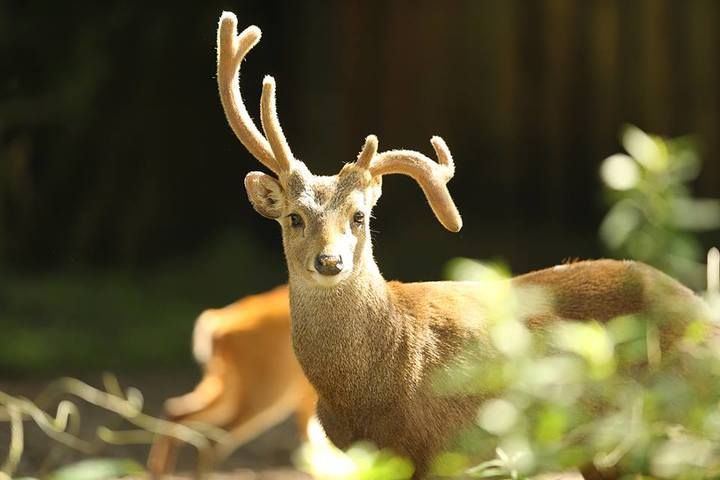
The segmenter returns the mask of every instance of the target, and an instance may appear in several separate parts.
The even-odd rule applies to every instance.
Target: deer
[[[374,259],[369,224],[372,210],[381,196],[382,176],[397,174],[408,176],[418,184],[437,220],[449,231],[458,232],[463,221],[447,187],[456,167],[446,142],[436,135],[430,140],[438,161],[414,150],[378,150],[378,138],[369,134],[356,158],[331,176],[314,175],[291,151],[277,116],[275,78],[264,77],[260,102],[261,133],[248,112],[240,92],[239,69],[244,58],[260,39],[261,29],[251,25],[238,34],[236,16],[230,12],[221,13],[217,35],[217,77],[220,99],[229,126],[246,150],[271,172],[250,171],[243,181],[249,201],[257,213],[280,224],[289,281],[292,343],[301,367],[318,394],[317,416],[329,439],[341,450],[364,438],[411,460],[415,468],[414,479],[426,478],[433,460],[460,430],[472,424],[483,396],[482,392],[444,396],[437,394],[432,382],[436,372],[451,370],[470,343],[478,346],[480,351],[493,349],[488,339],[490,305],[482,282],[439,281],[410,283],[386,281]],[[680,337],[689,320],[707,314],[707,307],[690,289],[650,266],[630,261],[602,259],[575,262],[525,274],[508,280],[513,288],[537,287],[546,292],[546,300],[518,313],[531,329],[539,329],[566,320],[605,322],[620,315],[644,314],[662,323],[661,340],[665,346]],[[608,478],[591,466],[579,466],[586,478]]]
[[[315,411],[316,394],[303,373],[292,350],[290,328],[289,295],[287,286],[281,286],[267,292],[251,295],[223,308],[206,310],[197,318],[193,334],[193,352],[196,359],[204,368],[203,378],[192,392],[166,400],[164,409],[166,418],[178,423],[204,423],[227,430],[231,441],[216,446],[213,457],[219,461],[226,457],[236,449],[287,418],[294,413],[301,439],[306,439],[308,425]],[[173,472],[176,458],[177,441],[168,436],[158,436],[152,446],[148,460],[148,469],[155,478]]]

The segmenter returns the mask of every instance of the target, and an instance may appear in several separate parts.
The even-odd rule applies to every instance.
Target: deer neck
[[[400,327],[393,319],[390,295],[387,284],[374,261],[366,264],[362,270],[335,287],[322,287],[297,278],[290,274],[290,294],[293,342],[297,356],[306,374],[324,400],[342,407],[340,403],[352,400],[356,409],[362,400],[374,404],[392,400],[392,396],[397,395],[397,386],[391,389],[384,371],[398,370],[393,364],[395,356],[391,353],[397,346]],[[372,392],[372,399],[368,398],[368,392]]]

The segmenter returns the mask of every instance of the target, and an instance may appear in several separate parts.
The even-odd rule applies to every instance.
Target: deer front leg
[[[151,448],[147,464],[151,480],[156,480],[173,471],[176,463],[178,442],[177,440],[167,436],[159,436],[154,442]]]

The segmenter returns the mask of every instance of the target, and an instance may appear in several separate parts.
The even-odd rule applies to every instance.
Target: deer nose
[[[315,260],[315,268],[318,273],[328,276],[336,275],[341,272],[343,268],[343,264],[341,256],[337,255],[331,255],[319,254]]]

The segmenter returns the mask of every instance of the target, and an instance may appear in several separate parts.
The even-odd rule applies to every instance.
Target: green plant
[[[695,144],[690,137],[668,139],[647,134],[634,126],[630,125],[623,128],[621,140],[627,154],[621,153],[610,156],[603,161],[600,172],[608,202],[611,206],[600,227],[600,237],[612,255],[640,260],[655,266],[696,288],[701,288],[704,269],[702,263],[703,249],[697,237],[697,232],[720,228],[720,199],[694,199],[689,183],[699,175],[701,163]]]
[[[294,459],[295,464],[302,470],[310,474],[315,480],[371,480],[375,479],[394,480],[406,480],[412,477],[413,467],[411,462],[386,450],[379,450],[369,443],[363,442],[354,445],[344,452],[336,448],[325,435],[319,423],[315,421],[310,423],[308,430],[308,441],[297,450]]]
[[[448,395],[475,390],[489,396],[478,411],[476,425],[460,438],[452,459],[458,465],[469,465],[477,452],[497,452],[497,457],[463,471],[470,477],[516,479],[541,473],[565,471],[592,462],[603,467],[619,467],[622,471],[650,474],[655,478],[692,479],[717,478],[720,472],[720,385],[716,380],[720,367],[720,340],[713,333],[715,326],[701,319],[691,322],[679,341],[670,348],[661,348],[661,335],[657,326],[642,316],[622,316],[603,324],[564,322],[542,332],[532,331],[516,319],[516,311],[531,302],[543,301],[543,292],[508,287],[506,269],[466,259],[457,259],[449,264],[448,274],[451,278],[489,282],[499,307],[490,314],[490,336],[496,355],[486,355],[482,365],[470,365],[437,382]],[[466,457],[458,462],[457,455]]]

